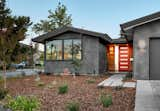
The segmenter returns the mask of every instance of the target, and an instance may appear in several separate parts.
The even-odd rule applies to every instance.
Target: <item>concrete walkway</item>
[[[126,75],[122,75],[118,74],[116,75],[114,75],[105,80],[98,84],[98,86],[105,86],[103,87],[108,86],[113,87],[118,86],[129,87],[133,88],[132,87],[134,88],[136,84],[135,82],[124,82],[122,81],[125,76]]]
[[[137,81],[136,94],[135,107],[135,111],[160,111],[160,81],[155,81],[143,80],[139,80]]]

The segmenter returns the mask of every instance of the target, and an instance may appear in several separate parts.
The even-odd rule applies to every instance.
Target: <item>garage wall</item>
[[[134,55],[134,68],[133,66],[134,72],[133,70],[134,74],[134,77],[137,79],[147,79],[148,81],[149,77],[149,39],[154,37],[155,38],[159,38],[160,36],[160,20],[156,21],[154,21],[154,22],[143,25],[138,27],[134,29],[133,43],[134,53],[133,51]]]

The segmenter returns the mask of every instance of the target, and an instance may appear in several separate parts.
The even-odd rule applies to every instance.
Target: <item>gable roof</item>
[[[31,40],[34,42],[43,43],[44,45],[45,40],[48,39],[52,38],[53,37],[57,36],[66,32],[70,32],[68,31],[79,33],[93,36],[98,37],[108,42],[111,42],[112,40],[107,34],[96,32],[82,29],[73,27],[67,27],[69,26],[57,29],[54,31],[41,35]]]
[[[136,27],[142,25],[153,21],[158,20],[160,19],[160,12],[157,12],[152,14],[136,19],[131,21],[121,24],[120,25],[121,28],[125,31]]]

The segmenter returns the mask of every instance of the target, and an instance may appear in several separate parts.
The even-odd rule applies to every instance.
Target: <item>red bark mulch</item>
[[[21,95],[34,95],[38,97],[40,99],[41,103],[41,111],[65,111],[66,109],[66,104],[71,101],[75,101],[79,102],[80,106],[80,111],[134,111],[135,99],[135,88],[124,88],[118,91],[113,88],[97,88],[97,84],[107,78],[106,76],[100,77],[82,76],[78,76],[74,79],[73,77],[69,76],[48,76],[42,75],[40,76],[41,80],[45,83],[45,86],[38,86],[34,76],[27,77],[16,79],[9,79],[7,82],[7,86],[9,90],[9,92],[12,96]],[[99,100],[99,96],[103,93],[111,94],[113,99],[113,104],[107,108],[103,107]],[[64,83],[68,84],[69,89],[67,94],[58,94],[58,87]],[[87,82],[87,80],[95,80],[95,82],[91,83]],[[52,83],[52,87],[48,88],[47,86]]]

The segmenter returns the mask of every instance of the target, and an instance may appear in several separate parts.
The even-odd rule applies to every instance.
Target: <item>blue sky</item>
[[[68,9],[68,13],[73,15],[72,16],[73,22],[73,26],[99,32],[107,33],[110,37],[115,38],[119,37],[120,28],[119,25],[125,22],[150,14],[155,12],[160,11],[160,0],[7,0],[7,4],[9,8],[11,8],[13,14],[16,15],[21,15],[30,16],[33,23],[35,23],[42,19],[46,19],[48,15],[48,10],[50,9],[54,10],[56,7],[59,1],[66,5]],[[35,36],[30,30],[28,31],[29,37],[23,42],[29,44],[30,38],[32,38]]]

